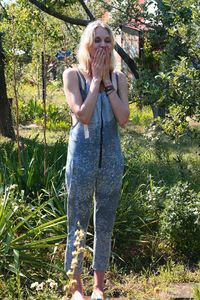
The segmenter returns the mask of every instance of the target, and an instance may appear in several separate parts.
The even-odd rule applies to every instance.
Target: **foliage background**
[[[111,23],[116,32],[120,32],[121,25],[136,18],[144,17],[150,30],[141,32],[144,42],[143,51],[137,61],[140,77],[130,83],[130,120],[127,127],[120,130],[125,161],[125,170],[121,195],[113,236],[111,262],[107,277],[110,295],[123,295],[131,298],[133,289],[130,284],[137,281],[136,276],[141,273],[140,279],[146,286],[149,278],[156,283],[156,276],[165,282],[191,280],[198,280],[200,236],[200,196],[199,192],[200,178],[199,119],[199,74],[199,11],[196,1],[166,1],[153,1],[159,7],[155,14],[149,13],[147,9],[149,4],[145,4],[143,12],[138,8],[134,8],[135,1],[111,1],[107,7],[112,14]],[[55,60],[55,52],[63,48],[72,50],[73,55],[67,63],[72,65],[75,61],[75,51],[82,29],[62,22],[45,14],[26,1],[20,0],[5,7],[9,18],[3,18],[0,26],[0,30],[5,32],[4,39],[4,46],[6,57],[6,71],[8,95],[13,98],[13,68],[17,70],[17,89],[19,100],[20,142],[22,163],[18,162],[17,142],[1,137],[0,142],[0,246],[1,291],[3,299],[57,299],[64,295],[63,286],[67,280],[63,270],[63,264],[66,234],[66,193],[64,183],[65,164],[67,149],[67,136],[70,125],[69,111],[63,96],[61,74],[65,64],[61,64],[55,81],[49,80],[47,86],[47,137],[48,147],[46,176],[44,176],[43,158],[45,154],[43,130],[43,111],[41,79],[41,52],[45,50],[47,61]],[[45,1],[46,5],[74,17],[86,17],[86,13],[76,1]],[[88,230],[84,278],[87,283],[86,290],[89,294],[92,288],[91,271],[93,225],[91,221]],[[104,1],[99,1],[97,5],[91,0],[88,5],[97,16],[101,16],[106,7]],[[155,106],[165,110],[165,118],[154,119],[152,111]],[[54,280],[58,286],[51,288],[49,279]],[[14,120],[16,115],[16,103],[13,102],[13,114]],[[29,288],[33,282],[38,282],[34,289]],[[142,293],[137,295],[137,299],[145,299]],[[185,271],[186,267],[193,271],[189,274]],[[120,288],[113,278],[121,284]],[[19,50],[25,51],[19,56]]]

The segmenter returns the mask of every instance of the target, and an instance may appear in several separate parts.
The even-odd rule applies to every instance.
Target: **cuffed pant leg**
[[[111,240],[115,218],[117,208],[119,199],[122,179],[122,172],[115,174],[115,177],[110,176],[109,170],[101,170],[102,174],[97,181],[95,195],[94,220],[94,247],[93,266],[93,270],[104,271],[107,269],[109,262],[111,247]]]
[[[67,175],[68,199],[67,211],[68,233],[66,250],[65,257],[65,270],[66,272],[70,270],[73,257],[72,252],[76,250],[74,244],[76,240],[75,233],[77,229],[82,229],[84,232],[84,237],[81,241],[81,247],[85,246],[86,235],[90,217],[90,213],[92,205],[92,201],[94,190],[94,182],[93,184],[94,179],[91,177],[87,178],[86,174],[81,177],[81,171],[77,176],[69,174]],[[82,269],[83,261],[83,252],[78,257],[78,263],[74,273],[81,273]]]

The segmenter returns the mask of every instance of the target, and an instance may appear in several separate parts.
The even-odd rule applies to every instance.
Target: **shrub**
[[[35,123],[42,126],[44,123],[44,111],[43,102],[39,100],[30,99],[30,101],[26,102],[20,101],[19,104],[19,120],[20,124],[26,125],[28,123]],[[47,123],[46,127],[49,129],[67,129],[71,126],[70,121],[70,116],[67,107],[61,107],[51,103],[47,103],[46,109],[47,119]]]
[[[64,180],[64,170],[66,158],[67,154],[66,155],[67,147],[66,142],[63,138],[57,139],[55,143],[48,145],[47,166],[47,173],[44,177],[44,146],[39,139],[37,135],[35,138],[31,139],[26,138],[22,140],[21,148],[22,148],[21,154],[22,164],[23,165],[19,166],[17,154],[17,147],[15,141],[10,141],[3,139],[0,140],[0,184],[4,185],[17,184],[20,190],[24,190],[26,195],[31,195],[36,194],[43,189],[50,191],[52,188],[52,182],[58,191],[63,186]]]
[[[66,237],[66,217],[65,215],[61,210],[58,215],[57,208],[53,206],[55,196],[51,197],[40,204],[42,194],[38,195],[38,198],[34,200],[38,205],[27,204],[23,191],[19,191],[17,185],[12,185],[5,188],[6,191],[0,190],[0,271],[4,274],[13,273],[17,276],[27,276],[28,271],[32,268],[41,275],[50,264],[50,259],[51,253],[57,251],[58,246]]]
[[[147,126],[151,123],[153,119],[152,110],[148,106],[141,109],[138,107],[137,107],[135,103],[132,103],[129,105],[130,109],[130,120],[132,121],[133,125],[141,125],[146,127]]]
[[[161,228],[160,226],[161,235],[163,235],[178,253],[190,259],[200,259],[200,253],[199,251],[200,247],[200,194],[191,189],[188,183],[179,182],[169,190],[166,195],[165,207],[161,215]]]

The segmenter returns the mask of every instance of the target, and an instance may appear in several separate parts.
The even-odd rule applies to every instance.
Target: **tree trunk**
[[[15,137],[15,133],[13,127],[12,121],[11,106],[11,100],[10,102],[7,96],[7,95],[4,66],[5,67],[3,50],[2,46],[1,33],[0,34],[0,134],[7,137],[14,139]]]

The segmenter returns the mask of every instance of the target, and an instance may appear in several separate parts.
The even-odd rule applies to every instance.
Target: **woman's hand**
[[[105,53],[104,49],[100,48],[98,48],[95,53],[94,58],[91,64],[92,78],[97,80],[101,82],[103,75],[104,69]]]
[[[111,84],[110,73],[110,52],[108,48],[105,48],[104,52],[105,54],[105,58],[103,67],[103,71],[102,80],[104,84],[104,86],[106,86],[110,84]]]

